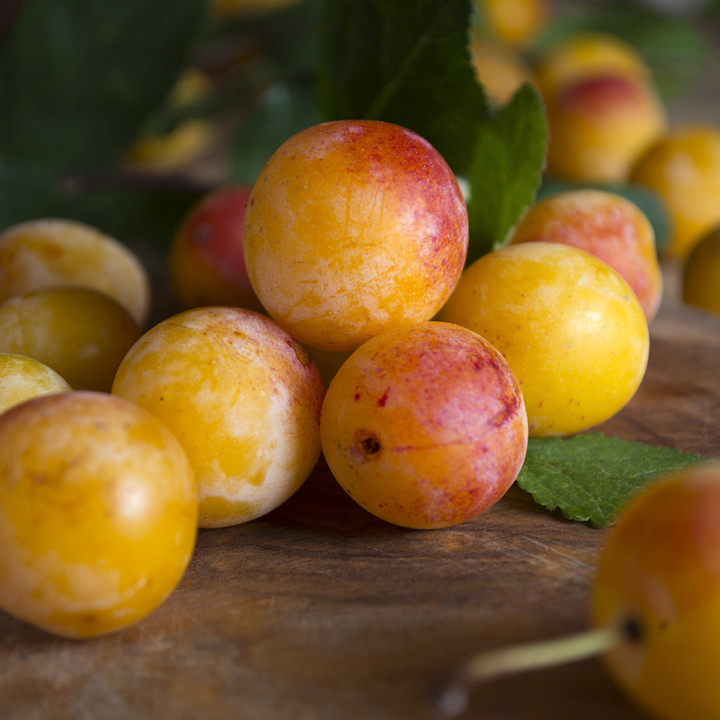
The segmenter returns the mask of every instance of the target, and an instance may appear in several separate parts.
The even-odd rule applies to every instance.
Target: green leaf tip
[[[513,96],[508,103],[480,124],[469,177],[471,195],[468,205],[470,232],[470,246],[467,260],[468,264],[485,254],[502,246],[529,206],[534,202],[545,168],[549,135],[545,105],[537,89],[527,82]]]
[[[551,511],[559,510],[567,520],[586,522],[597,528],[607,527],[613,524],[625,505],[638,493],[668,472],[711,460],[701,455],[686,453],[673,448],[660,447],[608,437],[601,433],[587,433],[565,438],[532,438],[529,442],[525,463],[517,479],[518,486],[532,495],[536,502]]]

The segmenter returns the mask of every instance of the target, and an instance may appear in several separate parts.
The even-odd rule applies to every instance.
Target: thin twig
[[[468,659],[441,689],[436,699],[436,707],[446,716],[455,717],[463,713],[467,707],[470,689],[474,685],[517,673],[560,665],[596,656],[627,640],[627,635],[622,627],[602,627],[555,639],[500,648],[475,655]]]

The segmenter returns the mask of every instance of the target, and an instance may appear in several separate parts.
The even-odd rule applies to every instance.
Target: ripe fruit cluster
[[[117,630],[146,617],[177,586],[190,560],[198,527],[220,527],[253,520],[290,498],[308,476],[322,452],[337,481],[362,507],[386,521],[411,528],[440,528],[467,521],[493,506],[511,486],[523,463],[529,437],[579,432],[608,418],[627,402],[642,381],[648,352],[648,324],[657,309],[662,286],[650,225],[636,207],[610,192],[580,191],[553,196],[530,209],[507,245],[464,268],[468,232],[466,208],[454,176],[437,152],[421,138],[393,124],[348,121],[313,127],[288,141],[269,161],[251,192],[231,188],[204,200],[178,231],[169,265],[180,300],[192,306],[143,331],[126,307],[147,307],[147,282],[128,252],[110,267],[136,278],[130,298],[118,298],[128,283],[105,277],[102,292],[79,275],[85,252],[97,257],[119,250],[113,242],[71,222],[29,224],[20,243],[16,227],[0,238],[3,270],[18,288],[0,307],[7,374],[7,409],[0,416],[0,580],[0,607],[55,634],[87,638]],[[665,608],[653,606],[636,571],[641,566],[655,577],[663,571],[640,553],[629,571],[627,557],[641,523],[619,524],[617,544],[609,543],[596,583],[597,624],[611,627],[640,613],[644,644],[607,651],[613,672],[641,701],[654,691],[696,626],[682,616],[666,634]],[[320,351],[342,350],[342,363],[324,388],[320,372],[302,342]],[[267,314],[220,302],[231,285],[255,290]],[[640,681],[627,671],[638,652],[648,657]],[[218,258],[239,258],[225,283],[211,281],[226,269]],[[698,581],[695,573],[679,581],[674,608],[681,608],[683,587]],[[50,226],[55,252],[34,252]],[[698,691],[698,717],[716,702]],[[86,237],[81,253],[70,240],[82,232]],[[200,276],[203,295],[186,290]],[[697,503],[688,501],[686,516],[695,518]],[[29,389],[12,396],[21,379]],[[188,271],[203,260],[202,275]],[[659,524],[657,543],[669,536]],[[637,553],[650,546],[643,535]]]
[[[609,418],[628,401],[642,380],[647,359],[648,326],[661,290],[651,229],[637,208],[611,193],[570,193],[533,208],[509,247],[490,253],[466,269],[468,214],[457,180],[440,154],[420,136],[398,125],[377,121],[339,121],[314,126],[287,140],[270,158],[253,187],[225,187],[203,198],[180,226],[169,251],[168,274],[182,310],[146,329],[150,282],[130,250],[93,229],[65,220],[30,222],[0,234],[0,271],[12,293],[0,306],[0,352],[33,389],[0,416],[0,537],[8,538],[0,572],[7,593],[0,596],[3,608],[61,635],[88,636],[117,629],[151,612],[178,582],[188,562],[195,529],[227,526],[259,518],[287,500],[307,478],[322,454],[340,485],[365,509],[388,522],[411,528],[440,528],[468,521],[493,506],[512,485],[523,463],[529,436],[575,433]],[[141,560],[117,551],[124,539],[158,549]],[[46,573],[41,565],[63,525],[73,526]],[[55,386],[33,379],[38,361],[61,378]],[[84,567],[92,583],[69,578],[70,567]],[[623,236],[624,243],[592,244],[602,234]],[[34,357],[34,368],[19,365],[18,356]],[[322,374],[314,358],[330,358]],[[43,527],[30,538],[28,522]],[[28,593],[45,598],[42,602],[25,601]]]
[[[505,246],[465,268],[469,224],[464,200],[451,169],[423,137],[388,123],[350,121],[317,125],[289,139],[270,159],[254,186],[222,188],[195,206],[174,237],[167,268],[181,311],[147,329],[151,284],[133,253],[95,229],[59,219],[25,223],[0,234],[0,607],[52,633],[86,638],[118,630],[147,616],[176,588],[192,556],[197,530],[251,521],[275,509],[300,487],[322,455],[349,496],[379,518],[408,528],[441,528],[468,521],[494,505],[513,483],[523,463],[529,436],[568,435],[602,423],[627,403],[642,381],[648,356],[648,326],[658,309],[663,289],[651,226],[638,208],[617,195],[599,190],[561,193],[531,207]],[[614,676],[651,712],[670,718],[717,717],[720,699],[702,671],[718,662],[717,555],[720,476],[711,470],[671,480],[637,501],[622,518],[602,557],[594,600],[595,623],[623,641],[606,652]],[[696,287],[716,285],[706,273],[718,256],[717,233],[696,239],[720,220],[712,194],[718,184],[719,150],[712,128],[667,138],[665,114],[643,61],[607,36],[579,37],[542,59],[535,81],[546,99],[552,135],[548,170],[559,178],[597,182],[635,180],[664,194],[676,221],[672,252],[689,254],[685,276],[687,301],[714,306]],[[475,68],[499,106],[531,73],[517,52],[545,20],[543,0],[479,0],[499,44],[474,43]],[[206,125],[186,125],[165,144],[153,138],[135,148],[135,161],[166,164],[168,156],[192,157],[209,137]],[[289,0],[218,0],[217,13],[282,4]],[[690,163],[674,173],[680,155]]]
[[[180,313],[147,330],[142,326],[149,306],[149,283],[145,268],[128,248],[89,227],[67,220],[47,220],[10,228],[0,238],[3,287],[14,292],[0,304],[0,531],[4,550],[0,565],[0,607],[50,632],[70,637],[90,637],[117,630],[141,619],[159,605],[179,582],[192,555],[197,529],[246,521],[270,511],[295,491],[308,475],[320,455],[319,418],[324,386],[317,370],[302,346],[263,314],[232,306],[199,308]],[[130,308],[143,311],[133,318]]]

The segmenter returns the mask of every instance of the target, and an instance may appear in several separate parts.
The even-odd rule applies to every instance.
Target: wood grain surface
[[[323,719],[421,720],[437,718],[430,699],[438,681],[462,659],[476,651],[512,642],[554,637],[585,628],[596,562],[607,532],[567,521],[536,506],[527,495],[515,487],[488,513],[453,529],[409,532],[370,517],[343,493],[321,463],[301,490],[279,509],[256,521],[232,528],[200,531],[194,559],[180,585],[163,606],[139,624],[117,634],[90,641],[59,640],[0,612],[0,718],[11,720],[127,720],[133,718],[292,720]],[[680,305],[671,282],[667,298],[651,329],[651,355],[645,381],[629,406],[599,429],[611,435],[699,453],[720,459],[720,318]],[[629,720],[643,717],[613,686],[599,660],[588,661],[503,680],[473,692],[467,718]]]

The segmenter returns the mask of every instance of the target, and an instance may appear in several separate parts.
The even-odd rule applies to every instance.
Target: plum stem
[[[623,627],[599,627],[554,639],[503,647],[474,655],[464,662],[456,673],[445,683],[436,699],[436,707],[446,716],[455,717],[463,713],[467,707],[471,685],[490,681],[508,675],[555,666],[597,656],[629,639]]]

